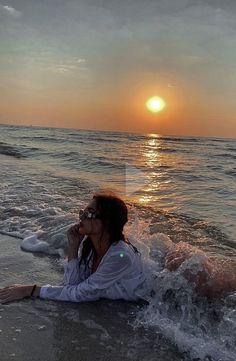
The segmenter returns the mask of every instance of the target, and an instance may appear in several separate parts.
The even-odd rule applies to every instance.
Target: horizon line
[[[56,129],[74,130],[79,131],[103,132],[112,133],[124,133],[138,135],[146,135],[144,136],[150,135],[155,135],[158,137],[172,137],[193,138],[208,138],[219,139],[236,140],[236,137],[232,138],[225,136],[221,137],[215,136],[193,135],[168,134],[163,134],[152,132],[147,132],[149,133],[143,132],[128,131],[122,130],[124,131],[118,130],[113,130],[95,129],[85,128],[61,127],[40,125],[26,124],[20,124],[4,123],[0,123],[0,126],[7,126],[22,127],[35,128]]]

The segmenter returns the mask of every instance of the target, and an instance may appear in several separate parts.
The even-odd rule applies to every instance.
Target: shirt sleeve
[[[79,265],[79,259],[77,258],[66,262],[64,265],[64,285],[76,285],[83,281],[85,277],[84,276],[84,268],[83,264]]]
[[[116,253],[105,259],[103,263],[99,265],[97,271],[91,275],[84,281],[76,285],[56,286],[46,285],[41,287],[40,294],[40,298],[53,300],[64,301],[80,302],[89,301],[94,301],[104,297],[106,289],[113,287],[117,281],[124,277],[127,271],[132,264],[132,260],[128,254],[124,253],[116,252]]]

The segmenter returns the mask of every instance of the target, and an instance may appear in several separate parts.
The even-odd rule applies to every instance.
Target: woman
[[[119,198],[113,194],[96,193],[93,198],[84,211],[80,211],[80,223],[72,226],[67,233],[69,243],[68,260],[65,266],[64,281],[64,286],[14,285],[0,289],[0,299],[1,303],[5,303],[29,297],[61,301],[70,301],[74,302],[93,301],[102,298],[111,299],[138,300],[140,292],[145,284],[145,277],[143,271],[140,254],[137,249],[126,240],[123,234],[123,228],[128,219],[128,212],[125,203]]]

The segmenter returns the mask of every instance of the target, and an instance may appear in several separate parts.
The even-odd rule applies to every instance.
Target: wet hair
[[[103,224],[103,228],[100,240],[100,242],[105,231],[109,234],[109,241],[110,245],[116,243],[120,240],[122,240],[132,246],[133,250],[136,252],[138,252],[137,248],[130,243],[128,239],[126,239],[123,233],[123,229],[128,220],[128,209],[124,201],[120,198],[113,192],[105,192],[101,191],[94,194],[92,198],[96,200],[97,212]],[[83,261],[86,266],[89,264],[91,257],[95,254],[95,249],[91,240],[89,236],[83,243],[83,246],[79,263],[80,265]],[[89,259],[87,259],[90,253],[91,252]]]

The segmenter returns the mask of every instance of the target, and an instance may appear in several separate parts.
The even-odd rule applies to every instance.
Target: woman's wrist
[[[40,293],[41,287],[36,285],[36,284],[32,285],[25,286],[26,290],[25,294],[27,295],[25,297],[31,298],[30,297],[34,298],[39,297]]]
[[[36,298],[40,296],[40,293],[41,287],[37,285],[36,286],[32,295],[32,297]]]

